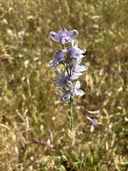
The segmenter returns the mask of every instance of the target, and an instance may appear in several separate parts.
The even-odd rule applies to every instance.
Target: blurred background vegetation
[[[73,0],[23,0],[19,1],[15,0],[0,0],[0,66],[1,70],[0,75],[0,164],[0,170],[5,171],[53,171],[51,170],[70,171],[127,171],[128,167],[128,123],[124,120],[128,115],[128,0],[109,0],[105,1],[99,0]],[[79,33],[77,41],[81,49],[87,49],[86,58],[83,62],[89,66],[89,70],[81,76],[82,88],[86,93],[82,98],[76,98],[74,104],[73,109],[75,132],[75,137],[71,136],[68,129],[67,116],[67,105],[60,101],[55,95],[57,88],[52,82],[54,78],[54,71],[50,69],[48,63],[53,57],[55,50],[60,49],[60,45],[50,40],[49,35],[50,31],[58,32],[63,25],[68,30],[78,29]],[[53,152],[44,146],[39,146],[31,142],[33,138],[43,139],[50,143],[50,138],[51,130],[54,138],[53,144],[59,152],[57,153]],[[102,112],[98,117],[99,125],[94,129],[86,118],[88,115],[87,110],[96,110],[98,109]],[[66,159],[62,162],[62,158],[61,149]],[[75,141],[75,146],[70,146],[71,141]]]

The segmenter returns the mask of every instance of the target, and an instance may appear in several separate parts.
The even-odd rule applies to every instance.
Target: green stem
[[[73,99],[74,98],[70,97],[69,108],[68,113],[68,117],[70,124],[70,129],[72,132],[73,128],[73,118],[72,109]],[[68,75],[69,77],[71,73],[71,71],[68,67],[68,64],[63,65],[65,66],[65,69]],[[66,46],[62,44],[62,49],[66,48],[64,47]],[[65,56],[66,60],[68,57],[69,56]]]
[[[73,116],[72,109],[73,99],[74,98],[70,97],[69,108],[69,113],[68,111],[69,116],[70,128],[71,132],[73,129]]]

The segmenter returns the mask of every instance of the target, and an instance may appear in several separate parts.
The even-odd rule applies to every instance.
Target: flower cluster
[[[80,64],[86,50],[81,50],[78,46],[78,45],[74,43],[74,39],[77,37],[78,33],[78,31],[77,30],[67,31],[63,26],[62,29],[57,33],[53,32],[55,31],[50,32],[50,38],[55,41],[61,44],[62,45],[62,49],[61,50],[57,50],[54,55],[54,59],[49,62],[49,64],[51,68],[56,67],[59,65],[61,65],[63,66],[61,70],[57,70],[55,71],[56,79],[53,81],[57,84],[58,88],[62,90],[62,94],[56,93],[59,98],[68,103],[70,107],[69,109],[70,127],[72,131],[73,120],[72,111],[72,104],[74,97],[78,96],[82,96],[86,93],[84,91],[80,89],[80,82],[78,79],[74,85],[73,81],[79,78],[82,74],[82,72],[87,70],[88,69],[87,66],[83,65]],[[99,122],[95,119],[93,119],[88,116],[87,119],[91,122],[93,126],[96,126],[98,123]],[[90,115],[96,114],[94,115],[96,115],[100,113],[99,109],[95,111],[88,111]],[[68,43],[70,43],[70,47],[66,47],[67,42]]]
[[[61,95],[57,93],[58,97],[60,97],[63,101],[67,102],[71,99],[72,99],[76,96],[82,96],[86,93],[80,89],[80,82],[81,81],[77,80],[74,86],[73,81],[79,78],[82,74],[82,72],[87,70],[88,68],[85,66],[80,64],[84,56],[83,54],[87,51],[85,50],[81,50],[78,46],[78,45],[74,43],[74,39],[77,37],[78,33],[78,31],[77,30],[67,31],[63,26],[62,28],[58,33],[52,32],[54,31],[50,32],[50,35],[51,39],[62,44],[62,48],[61,50],[57,50],[54,55],[54,59],[49,62],[50,67],[55,67],[61,64],[64,66],[62,70],[61,71],[57,70],[55,72],[57,78],[53,81],[58,85],[58,88],[62,89],[63,93],[62,95]],[[64,46],[68,43],[72,44],[70,48],[68,48]]]

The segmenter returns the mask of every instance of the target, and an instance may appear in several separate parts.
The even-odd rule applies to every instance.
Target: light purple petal
[[[75,73],[77,72],[73,73],[71,77],[70,78],[71,80],[75,80],[83,74],[81,73]]]
[[[52,68],[57,66],[58,65],[59,65],[58,61],[54,59],[55,60],[51,60],[49,63],[50,67]]]
[[[63,44],[70,42],[69,40],[70,38],[68,35],[68,31],[63,27],[58,33],[60,37],[60,42]]]
[[[65,58],[65,53],[60,50],[58,51],[56,51],[55,55],[54,53],[54,58],[53,62],[49,63],[52,64],[49,66],[55,67],[61,63],[64,62]]]
[[[78,31],[77,30],[73,30],[69,32],[63,27],[62,28],[58,33],[53,32],[55,31],[50,32],[50,36],[54,41],[59,42],[63,44],[65,44],[69,42],[73,42],[71,41],[76,38],[78,34]]]
[[[61,99],[64,101],[68,101],[70,99],[71,95],[72,94],[68,91],[64,91],[66,92],[62,95]]]
[[[66,88],[71,91],[73,86],[71,81],[67,80],[67,83]]]
[[[57,42],[60,42],[60,38],[57,32],[56,34],[54,31],[51,31],[50,34],[51,39],[52,39]]]
[[[80,83],[79,79],[76,83],[74,88],[78,90],[80,87]]]
[[[73,30],[69,32],[69,36],[71,39],[75,39],[79,33],[78,32],[77,30]]]
[[[83,96],[85,93],[83,90],[79,89],[77,92],[77,96]]]
[[[76,65],[75,69],[73,70],[76,72],[81,72],[89,70],[88,69],[88,67],[83,65]]]
[[[86,93],[84,91],[80,89],[80,81],[77,81],[73,90],[72,91],[72,95],[73,97],[78,96],[82,96]]]
[[[77,65],[81,63],[82,59],[83,58],[78,58],[74,61],[77,61],[75,62]]]
[[[88,111],[88,113],[97,115],[100,114],[100,110],[97,110],[93,111]]]
[[[82,54],[86,52],[86,50],[82,50],[79,48],[78,47],[77,43],[76,45],[73,45],[68,51],[68,53],[72,55],[72,57],[77,59],[78,58],[82,58],[85,56]]]
[[[58,59],[59,57],[59,59],[64,58],[65,53],[64,52],[64,51],[59,50],[55,52],[57,53],[54,54],[54,58]]]
[[[65,88],[63,87],[67,86],[68,75],[67,75],[65,71],[62,70],[60,73],[57,69],[55,72],[55,73],[57,77],[58,78],[53,81],[58,85],[58,88]]]
[[[74,89],[72,92],[72,95],[73,97],[78,96],[82,96],[86,93],[84,91],[80,89],[78,90]]]
[[[68,32],[66,28],[64,27],[62,27],[62,28],[58,33],[60,37],[68,35]]]
[[[97,126],[98,125],[98,121],[95,119],[93,119],[89,117],[86,118],[91,122],[93,126]]]

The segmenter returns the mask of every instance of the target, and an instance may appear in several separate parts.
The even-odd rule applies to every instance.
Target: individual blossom
[[[63,89],[63,95],[61,97],[62,100],[66,102],[70,101],[69,100],[72,96],[73,85],[71,81],[68,80],[67,82],[67,86],[66,84],[65,89]]]
[[[60,50],[56,51],[56,53],[54,55],[54,59],[49,62],[49,64],[51,68],[54,67],[58,66],[60,63],[64,63],[65,59],[65,53]]]
[[[82,50],[80,48],[79,49],[77,44],[74,44],[74,40],[72,40],[71,45],[72,43],[72,47],[70,49],[66,49],[62,50],[63,53],[67,53],[72,56],[72,58],[78,59],[81,58],[86,57],[83,55],[86,51],[86,49]]]
[[[91,121],[92,125],[94,126],[98,125],[98,123],[97,119],[93,119],[89,117],[86,118],[90,121]],[[89,111],[87,112],[91,115],[99,115],[100,114],[100,110],[96,110],[94,111]]]
[[[79,49],[77,44],[74,44],[74,40],[70,43],[72,43],[72,47],[71,48],[67,50],[67,54],[68,53],[74,58],[82,58],[86,56],[82,55],[86,52],[86,48],[85,50],[81,50],[80,47]]]
[[[58,88],[63,88],[67,86],[67,82],[69,78],[69,77],[65,71],[63,69],[60,73],[57,69],[55,72],[55,73],[57,77],[58,78],[53,81],[58,85]]]
[[[73,98],[77,96],[82,96],[86,93],[84,91],[80,89],[80,81],[77,81],[74,87],[73,86],[71,81],[67,81],[67,85],[66,86],[64,90],[63,88],[63,94],[61,95],[60,96],[57,92],[57,96],[61,98],[63,101],[68,102],[70,98]]]
[[[62,96],[61,97],[62,100],[66,102],[68,102],[71,97],[71,91],[69,90],[64,90],[64,92]]]
[[[63,44],[65,44],[72,41],[73,40],[77,37],[78,33],[78,31],[77,30],[67,31],[63,26],[62,29],[57,33],[53,31],[50,32],[50,35],[51,39],[52,39],[57,42],[59,42]]]
[[[86,118],[91,122],[93,126],[97,126],[98,124],[98,123],[97,119],[93,119],[89,117]]]
[[[83,65],[79,65],[82,59],[80,58],[78,59],[73,59],[71,65],[70,63],[71,76],[71,80],[75,80],[76,79],[83,74],[81,72],[85,71],[89,68]]]
[[[68,84],[63,88],[63,94],[61,95],[58,93],[55,94],[59,97],[59,98],[67,103],[70,99],[71,97],[71,90],[73,89],[72,82],[71,81],[67,81]]]

